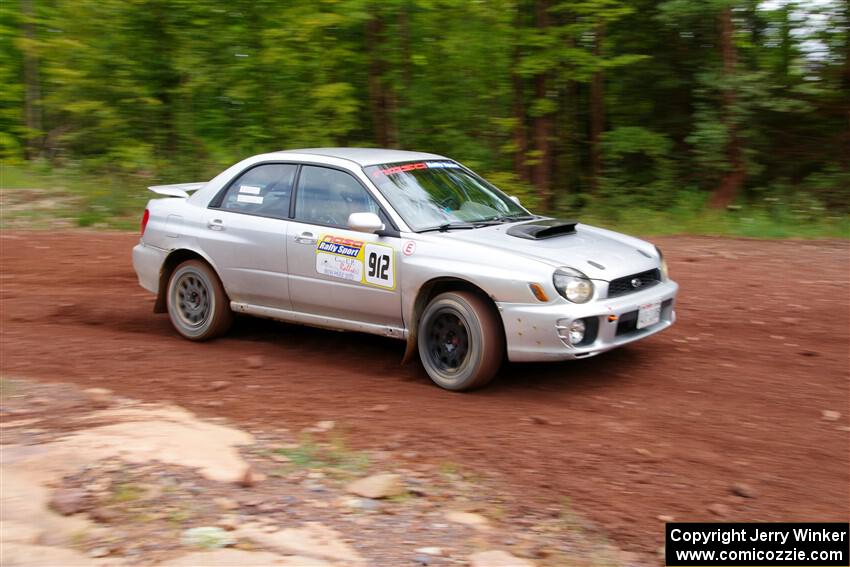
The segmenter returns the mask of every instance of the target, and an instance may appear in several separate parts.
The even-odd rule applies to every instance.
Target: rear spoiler
[[[200,189],[206,185],[206,182],[196,182],[194,183],[188,183],[165,185],[149,186],[148,189],[153,192],[162,195],[173,197],[187,198],[191,193]]]

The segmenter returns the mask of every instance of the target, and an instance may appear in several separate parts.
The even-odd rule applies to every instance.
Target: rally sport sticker
[[[317,272],[327,276],[367,285],[371,285],[395,290],[395,282],[394,249],[389,246],[365,242],[332,235],[323,235],[319,240],[316,251],[316,268]]]

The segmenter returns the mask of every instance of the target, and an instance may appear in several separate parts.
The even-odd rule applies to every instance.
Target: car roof
[[[307,149],[300,149],[286,150],[280,153],[294,153],[323,156],[351,161],[361,166],[430,159],[449,159],[436,154],[392,149],[370,148],[309,148]]]

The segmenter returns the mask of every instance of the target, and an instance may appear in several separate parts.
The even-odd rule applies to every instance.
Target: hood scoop
[[[575,233],[575,227],[579,221],[571,220],[544,219],[515,225],[506,231],[507,234],[516,237],[531,240],[542,240]]]

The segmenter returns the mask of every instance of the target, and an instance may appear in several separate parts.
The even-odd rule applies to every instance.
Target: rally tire
[[[420,317],[417,334],[418,349],[423,366],[431,379],[442,388],[455,391],[464,391],[482,387],[493,379],[502,365],[505,351],[505,338],[499,316],[491,302],[477,293],[466,291],[442,293],[431,300]]]
[[[233,321],[233,316],[226,293],[215,271],[206,263],[200,260],[189,260],[178,265],[169,278],[167,293],[167,310],[173,326],[185,338],[195,341],[206,341],[220,336],[227,332]]]

